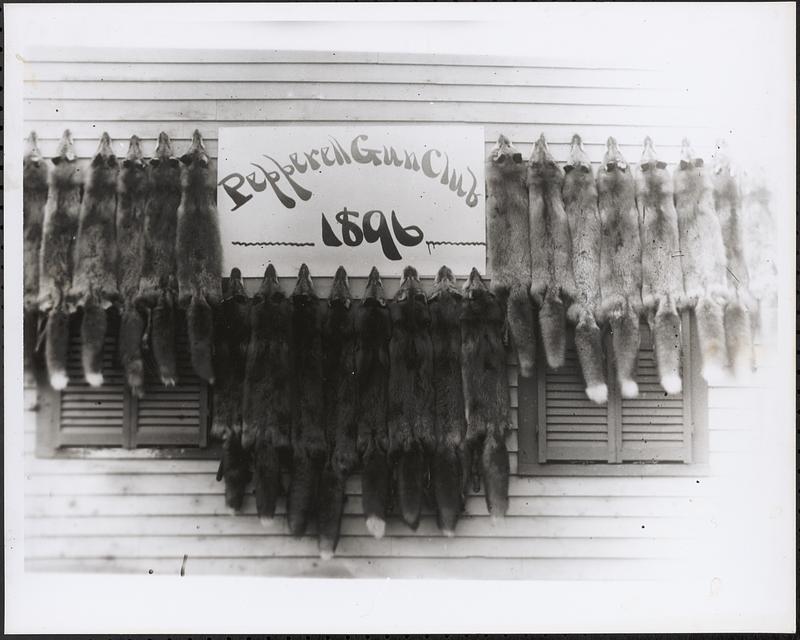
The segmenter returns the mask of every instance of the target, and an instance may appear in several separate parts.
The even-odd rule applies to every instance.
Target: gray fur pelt
[[[585,394],[594,402],[601,404],[607,401],[608,393],[605,370],[605,359],[602,342],[602,332],[597,323],[595,315],[600,303],[600,280],[601,224],[597,201],[597,190],[590,159],[583,148],[580,136],[574,134],[571,144],[569,159],[564,168],[565,176],[562,191],[562,196],[570,232],[572,264],[576,290],[576,301],[568,311],[568,320],[575,324],[575,345],[586,385]]]
[[[636,197],[641,235],[642,255],[642,301],[653,338],[654,349],[661,387],[669,394],[680,393],[682,386],[680,374],[681,326],[677,305],[684,297],[677,215],[674,204],[672,178],[664,162],[660,160],[651,139],[646,137],[641,160],[636,172]]]
[[[531,249],[529,229],[528,191],[526,181],[527,169],[521,155],[506,137],[501,135],[486,160],[486,174],[487,196],[486,205],[487,227],[487,270],[492,283],[492,288],[506,310],[506,325],[517,353],[521,376],[530,377],[534,370],[536,345],[534,332],[533,309],[530,298],[531,274]]]
[[[564,363],[566,344],[566,326],[567,314],[577,297],[571,257],[570,230],[562,198],[563,170],[558,166],[549,149],[543,133],[535,144],[529,161],[527,174],[532,275],[531,294],[539,310],[539,324],[547,362],[551,368],[560,368]]]
[[[597,176],[598,206],[602,228],[600,271],[601,287],[601,300],[598,312],[598,319],[609,324],[612,335],[612,344],[617,376],[622,396],[627,399],[638,395],[638,384],[634,381],[640,343],[639,326],[639,316],[642,308],[641,293],[642,275],[641,270],[641,247],[639,233],[638,215],[636,210],[634,181],[630,167],[623,156],[614,138],[610,137],[607,142],[607,150]]]

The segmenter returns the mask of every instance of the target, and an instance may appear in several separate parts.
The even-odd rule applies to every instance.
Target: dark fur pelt
[[[506,325],[517,353],[521,376],[528,377],[533,374],[536,346],[533,325],[533,309],[530,298],[531,274],[531,247],[529,233],[529,215],[526,167],[521,155],[502,134],[486,161],[486,174],[487,196],[486,206],[487,226],[487,252],[488,274],[492,281],[492,287],[506,310]]]
[[[241,432],[228,431],[223,439],[222,454],[216,478],[218,482],[224,479],[225,485],[225,503],[229,510],[235,513],[241,510],[247,485],[251,478],[251,454],[243,448],[241,440]]]
[[[67,383],[66,362],[69,338],[69,315],[74,309],[69,303],[68,295],[72,280],[75,239],[77,233],[83,183],[83,173],[76,160],[71,133],[67,130],[63,134],[56,156],[52,158],[52,166],[48,178],[48,192],[44,215],[44,225],[39,256],[39,311],[48,315],[45,345],[47,369],[51,386],[56,390],[65,388]]]
[[[680,393],[682,386],[680,374],[681,328],[677,305],[684,295],[677,216],[674,204],[672,179],[665,163],[660,161],[651,139],[647,137],[644,142],[642,157],[636,173],[636,193],[642,249],[642,293],[643,305],[653,337],[654,348],[661,386],[669,394]]]
[[[292,305],[281,288],[274,266],[270,264],[267,268],[259,290],[252,300],[250,319],[251,331],[247,351],[244,385],[242,419],[242,442],[245,449],[254,453],[254,476],[258,516],[264,523],[274,518],[276,500],[280,491],[281,467],[290,459],[292,354]]]
[[[191,147],[181,158],[183,165],[181,172],[182,195],[178,210],[176,248],[179,305],[188,309],[187,316],[191,360],[195,374],[213,385],[215,379],[212,356],[214,322],[212,310],[220,304],[222,296],[221,285],[222,251],[215,197],[208,187],[212,171],[210,159],[205,149],[200,131],[195,130]]]
[[[623,398],[630,398],[638,395],[638,384],[634,381],[640,343],[639,318],[642,309],[641,294],[641,248],[639,227],[635,201],[634,180],[630,169],[613,137],[608,139],[606,152],[597,176],[598,204],[602,230],[600,270],[601,286],[601,301],[598,313],[598,319],[610,325],[617,376]]]
[[[388,415],[388,426],[390,458],[395,465],[396,493],[402,518],[409,527],[416,529],[418,525],[424,496],[429,480],[429,462],[436,448],[434,419],[433,362],[433,347],[430,332],[430,314],[426,297],[414,268],[409,266],[404,269],[401,286],[390,307],[392,330],[389,348],[390,360]]]
[[[341,518],[345,497],[345,487],[347,478],[357,463],[356,446],[356,423],[357,389],[355,373],[355,335],[354,312],[347,274],[342,266],[336,272],[323,323],[322,332],[325,428],[328,457],[322,474],[319,491],[319,547],[321,558],[331,558],[338,543]]]
[[[288,503],[288,517],[290,533],[295,536],[303,535],[308,524],[316,515],[320,475],[328,454],[326,445],[323,412],[323,383],[321,330],[322,312],[307,265],[302,264],[292,298],[292,326],[293,394],[291,441],[293,458]]]
[[[384,535],[390,487],[390,467],[388,457],[389,446],[387,418],[387,396],[389,373],[389,342],[391,334],[391,320],[379,272],[374,266],[369,275],[367,285],[356,315],[356,364],[358,404],[357,415],[357,449],[362,465],[362,503],[367,528],[374,537],[380,538]]]
[[[552,368],[560,368],[564,363],[566,344],[566,320],[577,297],[571,257],[570,230],[562,198],[563,171],[556,163],[542,134],[535,144],[528,166],[528,186],[532,277],[531,294],[539,310],[539,322],[547,363]]]
[[[602,229],[597,202],[597,191],[590,159],[583,149],[581,138],[577,134],[572,138],[569,160],[563,169],[566,173],[562,189],[562,195],[570,233],[572,262],[576,288],[576,302],[568,309],[567,318],[575,324],[575,344],[586,385],[586,395],[594,402],[601,404],[607,402],[608,392],[605,373],[605,358],[602,345],[602,332],[596,321],[596,314],[600,301],[600,262]]]
[[[489,291],[476,269],[473,269],[466,284],[461,319],[462,376],[467,425],[466,444],[471,476],[475,482],[482,475],[488,510],[493,519],[504,516],[508,508],[509,462],[505,442],[506,433],[509,427],[509,412],[510,402],[505,353],[501,338],[503,319],[502,310],[494,295]]]
[[[436,446],[431,467],[431,477],[436,504],[439,527],[446,537],[454,535],[456,523],[463,508],[466,470],[465,442],[466,428],[461,363],[461,313],[462,293],[457,287],[452,271],[444,265],[439,271],[429,301],[433,355],[434,416],[435,420]]]

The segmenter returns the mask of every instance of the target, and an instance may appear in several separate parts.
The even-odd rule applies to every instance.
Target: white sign
[[[304,261],[314,275],[331,275],[342,264],[351,276],[366,276],[374,264],[384,276],[399,275],[406,264],[414,265],[422,276],[432,276],[445,263],[458,275],[467,275],[473,266],[485,272],[485,216],[484,137],[482,127],[466,126],[350,126],[258,127],[220,128],[219,133],[218,178],[218,203],[225,272],[238,266],[245,277],[261,277],[267,264],[271,262],[281,276],[294,275]]]

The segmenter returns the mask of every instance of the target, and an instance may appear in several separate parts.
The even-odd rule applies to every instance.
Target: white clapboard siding
[[[257,520],[253,495],[247,495],[241,515],[230,515],[224,505],[223,485],[215,480],[217,461],[206,459],[164,459],[158,449],[81,450],[79,458],[35,458],[36,414],[27,411],[24,426],[25,553],[27,570],[339,577],[487,578],[605,580],[682,576],[689,568],[688,558],[699,549],[720,479],[706,475],[674,477],[516,477],[511,477],[509,517],[492,527],[482,492],[470,495],[454,539],[440,536],[430,504],[416,533],[391,516],[384,540],[367,537],[361,514],[359,477],[349,479],[338,557],[320,563],[313,535],[296,541],[287,535],[284,498],[279,501],[277,518],[264,528]],[[636,162],[644,136],[652,135],[666,162],[676,163],[682,137],[689,136],[698,152],[708,157],[716,134],[714,121],[693,107],[692,94],[659,70],[604,68],[591,60],[559,62],[473,56],[444,56],[342,52],[142,51],[76,48],[25,52],[24,116],[26,130],[36,129],[44,155],[52,155],[64,128],[72,130],[78,155],[84,162],[94,153],[101,131],[109,131],[118,155],[123,156],[132,133],[142,138],[146,153],[152,153],[160,130],[169,133],[180,153],[198,127],[213,158],[217,155],[219,126],[363,123],[368,124],[471,124],[483,126],[486,152],[502,132],[527,155],[541,132],[547,136],[555,158],[565,160],[572,134],[579,133],[593,162],[600,162],[608,136],[615,135],[629,161]],[[727,387],[709,390],[709,443],[712,462],[725,471],[739,468],[759,414],[753,408],[758,388]],[[517,471],[517,370],[510,355],[512,426],[508,439],[512,472]],[[328,295],[332,274],[313,274],[320,296]],[[383,280],[389,297],[397,290],[399,273],[386,273]],[[364,279],[352,279],[353,295],[362,295]],[[294,274],[281,274],[284,287],[290,291]],[[582,400],[580,388],[561,401]],[[249,279],[246,288],[254,294],[259,279]]]

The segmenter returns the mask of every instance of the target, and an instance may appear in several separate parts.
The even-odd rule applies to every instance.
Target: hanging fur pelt
[[[454,275],[448,267],[442,266],[437,274],[433,291],[429,297],[433,351],[433,380],[435,403],[434,408],[436,447],[431,467],[431,478],[437,510],[438,525],[443,534],[449,537],[454,535],[456,523],[463,508],[466,472],[465,445],[466,426],[461,365],[461,328],[460,324],[462,293],[457,287]]]
[[[503,311],[495,296],[489,291],[477,270],[473,268],[464,290],[461,320],[462,350],[462,377],[467,426],[466,436],[467,458],[476,491],[482,477],[488,511],[494,521],[507,513],[510,468],[505,439],[509,424],[510,401],[505,352],[502,342]]]
[[[178,210],[176,247],[178,290],[178,300],[181,307],[187,309],[187,325],[192,366],[198,376],[213,385],[215,379],[212,356],[213,348],[213,309],[220,304],[222,295],[221,287],[222,252],[215,196],[208,186],[212,171],[200,132],[195,129],[191,147],[180,159],[183,165],[181,172],[182,195]]]
[[[225,503],[230,512],[234,514],[241,510],[245,494],[246,487],[251,478],[251,454],[242,445],[240,434],[235,435],[232,433],[223,439],[222,454],[216,477],[218,482],[224,479],[225,485]]]
[[[45,350],[47,368],[51,386],[57,390],[65,389],[68,380],[66,366],[69,341],[69,314],[73,309],[69,302],[69,290],[71,286],[74,260],[75,239],[77,232],[83,184],[83,174],[77,162],[70,131],[66,130],[61,139],[48,179],[48,194],[45,207],[43,235],[39,256],[39,311],[47,315]]]
[[[128,153],[119,173],[118,186],[118,201],[116,217],[116,232],[119,255],[118,272],[118,283],[123,306],[119,332],[119,350],[120,362],[124,370],[126,382],[135,396],[143,397],[144,367],[141,347],[145,326],[145,318],[136,303],[141,273],[144,216],[149,190],[149,184],[140,141],[135,134],[130,140]]]
[[[531,293],[539,312],[539,324],[547,363],[552,368],[558,368],[564,365],[566,343],[566,320],[577,297],[571,257],[570,231],[562,198],[563,171],[556,163],[549,150],[545,137],[542,133],[535,144],[528,166],[528,183],[532,277]]]
[[[24,283],[23,328],[24,339],[23,348],[24,372],[27,387],[35,385],[38,366],[37,350],[39,317],[38,308],[39,282],[39,259],[48,189],[48,166],[38,147],[36,132],[31,132],[27,140],[27,147],[23,160],[23,273]]]
[[[362,503],[367,529],[375,538],[381,538],[384,534],[390,486],[389,444],[387,426],[387,392],[390,366],[389,361],[389,342],[391,334],[391,318],[386,302],[381,278],[377,269],[373,266],[356,316],[356,365],[358,404],[357,415],[357,449],[362,468]]]
[[[319,478],[327,456],[323,412],[321,323],[322,315],[318,298],[307,266],[304,262],[300,269],[296,285],[292,295],[292,313],[293,401],[291,438],[293,459],[288,501],[288,517],[290,533],[294,536],[303,536],[308,523],[314,518],[318,502]]]
[[[81,355],[85,380],[92,386],[100,386],[103,382],[103,352],[107,326],[106,311],[121,300],[117,282],[117,264],[118,254],[116,236],[117,185],[119,170],[119,164],[112,148],[110,136],[103,132],[97,152],[93,157],[87,170],[79,221],[75,259],[75,268],[70,295],[70,303],[84,310],[81,328],[82,351]]]
[[[158,367],[160,379],[165,386],[175,386],[177,376],[175,346],[175,308],[177,289],[175,248],[177,233],[177,213],[181,198],[181,172],[179,159],[174,156],[171,141],[166,133],[160,132],[155,155],[150,161],[148,171],[150,194],[146,204],[143,229],[142,264],[136,305],[145,313],[147,322],[143,346],[150,349]]]
[[[395,471],[395,490],[402,519],[412,530],[418,527],[425,492],[428,486],[429,474],[429,461],[435,449],[433,373],[433,349],[430,331],[430,312],[416,269],[408,265],[404,270],[402,283],[390,307],[392,330],[389,347],[390,363],[388,414],[389,452]]]
[[[319,549],[321,558],[326,559],[332,557],[338,543],[341,519],[345,500],[346,481],[356,464],[356,423],[357,389],[355,373],[355,325],[347,272],[340,265],[335,275],[322,328],[325,432],[328,456],[321,474],[319,493]]]
[[[679,165],[674,172],[674,189],[679,231],[685,295],[682,305],[694,310],[701,353],[702,375],[709,382],[719,381],[726,364],[726,351],[724,321],[724,310],[730,297],[727,282],[725,252],[719,219],[714,210],[712,186],[701,158],[697,157],[688,140],[684,138]]]
[[[636,371],[640,341],[639,318],[642,309],[641,294],[641,247],[633,177],[630,168],[619,149],[614,138],[610,137],[607,142],[607,150],[597,176],[598,203],[602,232],[600,267],[601,302],[598,311],[598,319],[609,324],[612,335],[612,345],[617,375],[622,397],[629,398],[638,396],[638,386],[634,379]]]
[[[521,155],[506,137],[501,135],[486,161],[486,174],[487,196],[486,206],[487,226],[487,262],[493,290],[506,310],[506,325],[517,354],[520,372],[524,378],[533,375],[536,348],[533,324],[533,309],[530,298],[531,274],[531,245],[529,231],[528,191],[526,183],[526,167]]]
[[[661,386],[668,395],[680,393],[682,386],[680,374],[681,324],[676,304],[684,297],[677,215],[674,205],[672,179],[666,164],[660,160],[651,140],[648,136],[644,141],[642,156],[636,174],[636,193],[642,250],[642,300],[653,339],[654,352]]]
[[[602,343],[602,333],[595,316],[600,302],[600,282],[601,224],[597,202],[597,191],[590,159],[583,149],[581,138],[574,134],[571,144],[569,159],[564,168],[565,174],[562,193],[570,234],[572,262],[576,288],[576,302],[568,311],[568,319],[575,324],[575,345],[586,386],[585,393],[593,402],[601,404],[607,402],[608,392],[605,373],[605,360]]]
[[[740,186],[731,162],[727,145],[724,141],[718,141],[713,159],[712,183],[715,209],[719,218],[726,257],[727,281],[730,297],[724,311],[724,321],[729,364],[732,371],[737,377],[746,373],[753,366],[753,350],[751,313],[756,309],[756,302],[750,291],[750,281],[744,251],[744,226]]]
[[[281,468],[287,466],[290,459],[291,443],[292,309],[291,303],[281,288],[274,266],[270,264],[266,269],[260,288],[252,300],[250,319],[251,332],[247,350],[244,384],[242,418],[242,443],[245,450],[254,452],[254,478],[257,512],[262,523],[266,524],[274,517],[276,501],[281,489]]]

